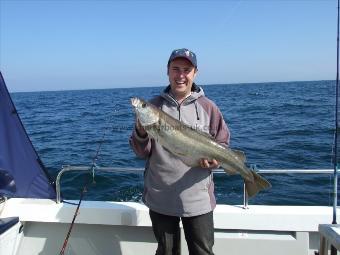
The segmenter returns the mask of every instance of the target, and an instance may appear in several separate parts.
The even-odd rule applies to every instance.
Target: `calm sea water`
[[[266,83],[250,84],[216,85],[203,86],[206,95],[219,106],[231,131],[231,147],[246,152],[248,164],[254,164],[261,169],[277,169],[296,168],[301,169],[334,168],[331,160],[334,131],[334,122],[335,86],[334,81],[317,81],[313,82]],[[133,127],[134,117],[130,103],[130,98],[136,96],[147,99],[157,95],[164,88],[141,88],[23,93],[13,93],[12,97],[20,116],[33,143],[52,177],[54,178],[63,165],[91,165],[100,141],[103,141],[97,162],[98,166],[133,167],[144,167],[144,161],[137,158],[129,147],[128,141]],[[332,178],[328,175],[304,174],[265,174],[273,187],[250,200],[250,204],[293,205],[328,205],[332,203]],[[85,196],[88,200],[140,201],[143,187],[142,173],[104,173],[96,172],[95,182],[90,186]],[[242,204],[243,186],[240,176],[230,176],[220,174],[214,176],[217,202],[228,204]],[[79,199],[80,191],[88,175],[76,173],[66,173],[62,179],[62,194],[65,199]]]

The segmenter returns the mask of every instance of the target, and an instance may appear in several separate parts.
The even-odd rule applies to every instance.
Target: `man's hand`
[[[209,169],[218,168],[219,166],[219,164],[217,160],[213,159],[210,161],[207,159],[201,159],[200,162],[200,166],[203,168],[211,168]]]

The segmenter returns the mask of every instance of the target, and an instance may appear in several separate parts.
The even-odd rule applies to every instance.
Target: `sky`
[[[32,1],[0,0],[0,68],[10,92],[27,91],[37,91],[158,86],[168,85],[167,62],[172,50],[179,48],[188,48],[197,54],[198,72],[196,83],[204,85],[215,84],[324,80],[334,80],[336,76],[336,42],[337,0],[218,0],[157,1],[63,0],[56,1],[48,0]]]

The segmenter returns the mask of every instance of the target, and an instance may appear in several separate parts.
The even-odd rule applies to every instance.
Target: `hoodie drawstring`
[[[197,120],[200,120],[198,113],[198,109],[196,99],[194,102],[196,112]]]

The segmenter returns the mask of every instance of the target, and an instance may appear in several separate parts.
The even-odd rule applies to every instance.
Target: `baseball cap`
[[[168,61],[168,67],[170,63],[170,62],[177,58],[184,58],[190,61],[195,68],[197,68],[197,61],[195,53],[185,48],[183,48],[179,49],[173,50]]]

